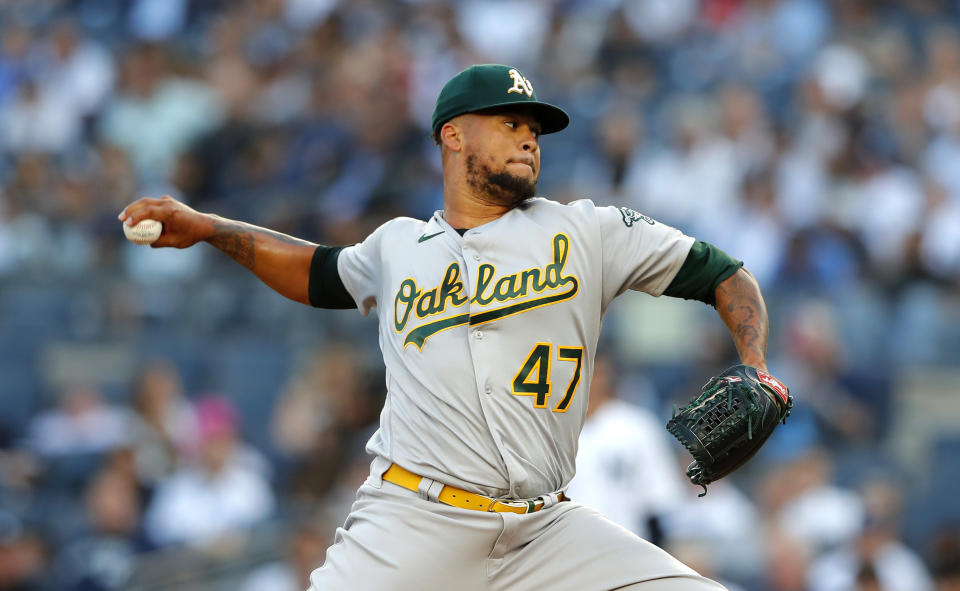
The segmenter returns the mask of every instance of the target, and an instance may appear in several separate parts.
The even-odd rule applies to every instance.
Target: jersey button
[[[492,387],[488,385],[487,385],[484,390],[487,395],[491,395],[492,393]]]
[[[478,330],[474,332],[475,339],[482,340],[484,336],[482,331],[480,330]]]
[[[479,261],[481,258],[478,254],[474,254],[473,256],[474,260]]]

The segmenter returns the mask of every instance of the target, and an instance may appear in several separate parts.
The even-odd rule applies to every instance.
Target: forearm
[[[715,292],[716,298],[716,309],[730,332],[741,360],[745,364],[766,370],[766,352],[769,329],[767,310],[757,282],[746,269],[742,268],[718,285]]]
[[[309,281],[311,264],[316,245],[284,234],[249,224],[209,215],[211,226],[206,241],[226,254],[248,269],[275,291],[295,301],[309,305]]]

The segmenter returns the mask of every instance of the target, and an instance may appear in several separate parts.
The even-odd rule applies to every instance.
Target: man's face
[[[464,157],[468,184],[478,193],[496,204],[511,207],[536,194],[536,184],[540,169],[540,153],[538,141],[541,127],[538,121],[531,115],[520,110],[503,110],[501,111],[466,115],[464,123]]]

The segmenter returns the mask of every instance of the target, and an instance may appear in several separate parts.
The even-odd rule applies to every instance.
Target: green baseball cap
[[[497,107],[518,106],[531,110],[541,125],[541,135],[561,131],[569,124],[569,115],[559,107],[538,100],[531,84],[516,68],[507,65],[493,64],[472,65],[459,73],[446,83],[438,96],[432,119],[432,130],[435,135],[442,125],[454,117],[462,114],[475,112]]]

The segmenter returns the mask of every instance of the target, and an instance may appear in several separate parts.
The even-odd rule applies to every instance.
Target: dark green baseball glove
[[[681,442],[694,458],[685,473],[692,483],[705,487],[701,497],[706,493],[706,485],[723,477],[740,467],[755,454],[772,433],[777,424],[785,421],[792,407],[793,399],[785,385],[763,370],[741,364],[730,368],[708,381],[697,398],[676,412],[666,425],[668,431]]]

